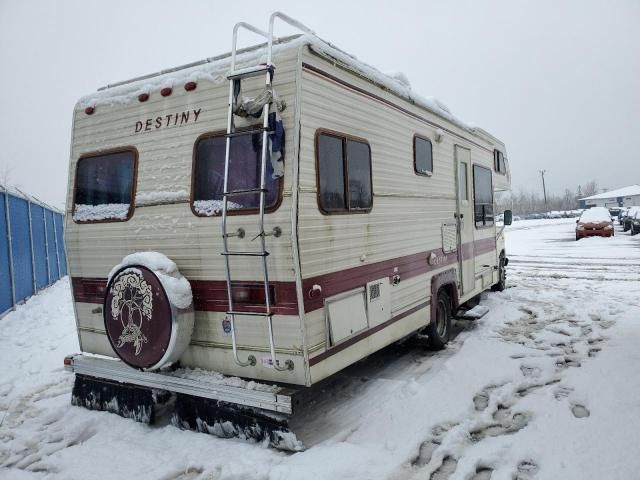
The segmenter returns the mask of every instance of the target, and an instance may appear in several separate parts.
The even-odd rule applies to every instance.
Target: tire
[[[580,240],[580,238],[576,232],[576,241]]]
[[[504,252],[500,252],[499,261],[498,272],[499,278],[498,283],[494,284],[491,288],[492,291],[504,291],[506,287],[506,275],[505,256]]]
[[[630,226],[626,221],[623,225],[623,232],[625,232],[629,230],[630,230]]]
[[[637,229],[633,226],[632,226],[630,230],[631,230],[631,235],[634,236],[639,233]]]
[[[442,288],[438,293],[437,297],[436,316],[427,326],[424,331],[428,336],[428,344],[431,349],[438,350],[444,349],[450,338],[451,322],[452,315],[451,310],[451,301],[449,296]]]

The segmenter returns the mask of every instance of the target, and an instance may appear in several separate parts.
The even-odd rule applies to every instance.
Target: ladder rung
[[[225,134],[225,137],[231,138],[234,137],[242,136],[253,135],[257,133],[262,133],[266,131],[269,134],[273,133],[273,132],[264,127],[260,127],[260,128],[251,129],[239,131]]]
[[[233,71],[227,74],[227,79],[232,80],[257,76],[264,73],[273,73],[275,67],[272,65],[268,65],[264,64],[245,68]]]
[[[252,193],[268,192],[268,189],[256,188],[252,188],[250,189],[236,190],[228,192],[224,192],[223,195],[228,196],[241,195],[245,194]]]
[[[259,316],[264,317],[273,316],[273,312],[262,312],[242,311],[227,311],[226,313],[229,315],[240,315],[255,316]]]
[[[269,255],[269,252],[249,252],[235,251],[231,251],[229,252],[222,252],[221,255],[226,256],[248,256],[261,257],[265,257]]]

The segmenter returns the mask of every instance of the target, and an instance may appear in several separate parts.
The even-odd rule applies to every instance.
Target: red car
[[[576,240],[586,237],[595,236],[612,237],[614,234],[614,229],[613,222],[608,209],[601,207],[592,207],[591,209],[585,210],[576,222]]]

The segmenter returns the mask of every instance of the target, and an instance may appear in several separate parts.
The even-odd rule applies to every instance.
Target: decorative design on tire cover
[[[108,287],[104,303],[104,322],[107,335],[115,353],[126,363],[133,367],[144,369],[154,366],[163,358],[170,344],[173,326],[172,308],[165,291],[156,275],[145,266],[125,267],[114,275]]]
[[[148,343],[148,339],[142,332],[143,322],[151,320],[153,311],[151,286],[146,282],[140,271],[133,269],[129,269],[122,273],[112,285],[113,295],[111,302],[111,313],[112,319],[121,323],[124,328],[118,339],[117,348],[121,348],[127,343],[133,343],[135,347],[135,355],[138,356],[142,348],[143,343]]]

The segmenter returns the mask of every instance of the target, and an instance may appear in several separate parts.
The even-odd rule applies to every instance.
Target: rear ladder
[[[226,139],[222,218],[223,255],[225,260],[225,270],[228,304],[227,315],[230,321],[232,346],[234,361],[241,366],[256,366],[256,357],[250,354],[245,362],[238,358],[235,316],[242,315],[263,317],[267,320],[271,361],[272,367],[279,371],[292,370],[294,366],[292,360],[286,360],[281,367],[276,356],[273,329],[273,314],[271,300],[267,258],[269,254],[266,248],[266,236],[279,237],[281,232],[278,226],[269,232],[264,232],[264,221],[266,197],[266,181],[267,161],[270,161],[269,142],[269,117],[272,101],[265,104],[262,113],[262,128],[236,131],[234,118],[242,79],[261,75],[265,75],[265,89],[271,91],[275,67],[272,62],[273,40],[273,28],[275,19],[279,18],[306,33],[313,33],[306,27],[295,20],[279,12],[274,12],[270,18],[268,33],[244,22],[239,22],[234,26],[233,34],[230,71],[227,76],[229,83],[229,94]],[[231,142],[234,137],[245,135],[253,135],[259,132],[262,136],[260,164],[260,185],[256,188],[237,190],[229,190],[229,169],[231,158]],[[264,311],[260,312],[235,309],[232,289],[233,285],[231,271],[231,257],[258,258],[261,264],[263,285],[265,298]],[[254,240],[259,238],[259,249],[255,251],[237,251],[229,249],[229,238],[235,237],[244,238],[244,229],[239,229],[235,232],[227,232],[228,202],[230,197],[248,194],[259,196],[258,222],[258,233]],[[240,27],[263,37],[267,40],[267,64],[253,66],[236,70],[237,37]]]

